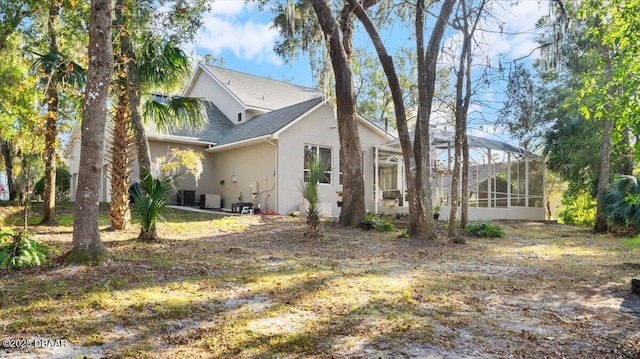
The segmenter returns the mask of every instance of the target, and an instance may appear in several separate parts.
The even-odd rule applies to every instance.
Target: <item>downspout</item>
[[[272,142],[271,140],[267,139],[267,143],[268,143],[274,147],[275,151],[275,165],[276,169],[275,170],[274,177],[276,193],[274,200],[275,212],[279,213],[278,203],[279,191],[278,175],[279,175],[278,147],[277,144]],[[266,202],[265,205],[266,207]]]

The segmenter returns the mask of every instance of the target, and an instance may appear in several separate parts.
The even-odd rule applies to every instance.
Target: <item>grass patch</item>
[[[630,248],[636,249],[640,249],[640,237],[635,237],[637,238],[633,238],[621,239],[621,242],[626,246]]]

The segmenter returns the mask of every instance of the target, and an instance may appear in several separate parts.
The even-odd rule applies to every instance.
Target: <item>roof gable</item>
[[[280,109],[317,98],[322,96],[322,92],[314,88],[301,86],[266,78],[209,65],[201,65],[206,71],[217,79],[219,83],[240,100],[246,107],[251,108],[269,110],[273,110]]]

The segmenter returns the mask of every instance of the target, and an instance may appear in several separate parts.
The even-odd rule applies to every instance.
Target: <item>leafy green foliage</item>
[[[586,227],[590,227],[594,224],[596,208],[596,203],[591,194],[585,190],[580,190],[576,192],[570,191],[566,193],[562,200],[563,209],[558,212],[558,217],[561,223]]]
[[[190,148],[177,148],[175,147],[170,149],[168,155],[164,156],[156,157],[154,164],[154,168],[157,172],[159,177],[173,176],[174,178],[179,177],[184,170],[194,176],[197,185],[201,174],[203,170],[203,166],[202,161],[204,157],[203,153],[197,152]]]
[[[70,186],[71,176],[69,172],[65,169],[61,167],[57,167],[56,172],[56,195],[57,199],[61,199],[69,196],[70,190]],[[44,176],[34,185],[34,195],[44,195]]]
[[[54,248],[44,243],[40,243],[30,238],[30,234],[26,232],[15,233],[10,231],[2,231],[0,234],[0,268],[8,270],[25,268],[33,266],[39,266],[43,264],[48,257],[56,253]]]
[[[306,180],[302,179],[299,183],[299,189],[302,196],[308,203],[308,208],[306,212],[306,223],[307,227],[305,232],[305,236],[313,237],[317,237],[319,234],[320,214],[321,210],[320,205],[320,200],[318,190],[320,180],[324,177],[326,172],[329,168],[329,160],[320,156],[314,156],[309,163],[309,169]]]
[[[33,65],[32,72],[35,74],[41,73],[41,80],[45,86],[50,81],[54,81],[61,84],[70,84],[80,87],[86,82],[86,72],[79,63],[69,59],[60,53],[52,50],[45,54],[39,55]]]
[[[390,232],[395,230],[395,226],[391,220],[387,217],[381,214],[368,213],[365,221],[369,221],[374,229],[381,232]]]
[[[151,174],[147,174],[140,182],[140,191],[133,191],[131,192],[135,201],[133,205],[134,214],[140,221],[143,233],[153,233],[157,222],[164,220],[163,213],[170,201],[170,196],[175,192],[174,177],[168,177],[154,178]]]
[[[465,232],[469,235],[480,237],[504,237],[505,233],[503,229],[499,226],[493,223],[489,222],[469,222],[465,227]]]
[[[604,211],[605,218],[613,224],[621,226],[632,225],[636,226],[640,224],[640,180],[636,177],[628,175],[618,175],[612,186],[612,188],[605,193],[603,200],[606,204]]]

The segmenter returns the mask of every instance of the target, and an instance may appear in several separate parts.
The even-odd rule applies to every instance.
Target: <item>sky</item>
[[[262,11],[254,4],[247,4],[242,0],[216,0],[212,5],[211,11],[204,16],[204,26],[199,33],[192,48],[199,56],[210,55],[222,62],[220,66],[234,70],[305,86],[314,86],[308,57],[301,53],[295,62],[286,63],[274,53],[273,48],[279,36],[278,31],[271,26],[272,14],[266,10]],[[478,53],[478,60],[486,62],[487,57],[496,66],[499,58],[502,64],[509,60],[531,55],[526,62],[537,57],[535,37],[537,33],[534,25],[541,16],[548,14],[548,0],[530,0],[510,1],[497,1],[492,5],[491,13],[494,20],[483,27],[491,31],[480,34],[478,41],[484,43],[482,54]],[[397,48],[403,46],[414,46],[414,41],[409,30],[397,28],[382,34],[388,48]],[[355,45],[367,48],[374,53],[365,34],[361,30],[355,37]],[[472,105],[472,109],[486,114],[486,109]],[[445,42],[455,41],[456,35],[449,35]],[[494,131],[484,127],[481,131]]]

